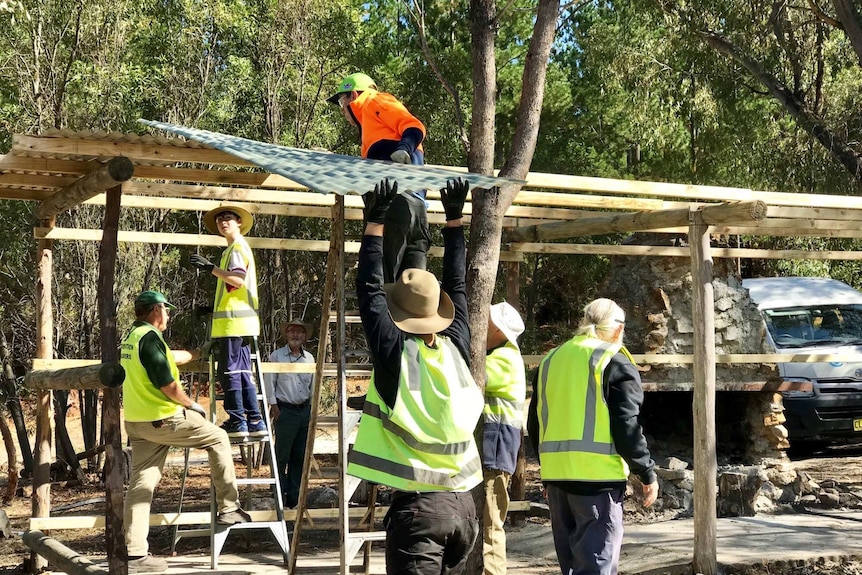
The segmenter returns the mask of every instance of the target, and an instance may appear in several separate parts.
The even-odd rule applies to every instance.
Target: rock
[[[685,478],[685,471],[682,469],[665,469],[660,467],[656,467],[655,470],[657,476],[663,479],[668,481],[672,481],[681,480]]]
[[[777,486],[782,486],[789,485],[795,482],[797,477],[796,471],[792,469],[784,469],[777,467],[769,467],[765,470],[766,474],[767,480]]]
[[[832,479],[826,479],[822,481],[821,480],[820,485],[821,489],[832,489],[837,487],[838,485],[836,481]]]
[[[312,491],[307,495],[306,503],[308,508],[333,508],[338,506],[339,496],[338,492],[331,488],[327,487],[323,487]]]
[[[839,494],[827,491],[823,491],[818,495],[818,500],[820,504],[827,508],[838,508],[840,504]]]
[[[675,457],[668,457],[662,466],[668,469],[673,470],[683,470],[688,469],[689,463],[685,461]]]
[[[758,473],[726,472],[720,475],[719,483],[717,507],[720,516],[754,516],[756,512],[755,503],[764,481]]]

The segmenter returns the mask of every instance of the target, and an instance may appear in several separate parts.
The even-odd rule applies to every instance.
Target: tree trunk
[[[472,82],[474,87],[470,139],[467,158],[470,171],[485,174],[491,174],[494,167],[495,136],[496,91],[495,35],[496,25],[496,0],[471,0],[470,15],[471,27]],[[475,221],[476,209],[474,204],[473,216]]]
[[[854,4],[858,4],[858,0],[833,0],[833,4],[835,8],[838,19],[841,23],[848,38],[858,58],[858,65],[862,68],[862,19]]]
[[[6,452],[8,465],[6,489],[0,500],[5,507],[13,499],[17,490],[18,480],[18,473],[17,452],[12,434],[8,424],[4,413],[0,409],[0,434],[2,436]]]
[[[105,538],[110,574],[127,575],[126,548],[123,532],[123,492],[124,464],[120,428],[120,389],[104,389],[103,398],[103,427],[107,443],[105,472],[106,494],[106,515]],[[107,190],[102,242],[99,255],[98,298],[99,305],[101,358],[104,363],[117,363],[119,359],[116,320],[116,304],[113,290],[117,257],[117,242],[121,192],[121,185]]]
[[[7,395],[7,401],[6,405],[12,418],[21,451],[25,474],[31,475],[33,471],[33,456],[24,419],[17,388],[15,375],[12,369],[10,353],[4,331],[0,330],[0,364],[2,364],[2,375],[0,379]]]
[[[479,386],[484,392],[485,380],[486,327],[498,269],[503,216],[521,187],[511,184],[489,190],[472,190],[473,207],[467,268],[468,307],[471,330],[471,373]],[[554,0],[539,0],[534,28],[526,57],[513,146],[500,175],[521,179],[526,178],[535,149],[538,133],[548,60],[555,33],[560,3]],[[468,165],[471,171],[488,174],[493,170],[494,149],[496,77],[494,40],[496,25],[496,3],[492,0],[471,0],[471,41],[474,93],[470,149],[468,155]],[[482,545],[476,544],[467,561],[467,573],[476,574],[483,572]],[[472,493],[479,518],[484,515],[484,491],[481,483]],[[482,426],[480,421],[476,436],[481,443]]]

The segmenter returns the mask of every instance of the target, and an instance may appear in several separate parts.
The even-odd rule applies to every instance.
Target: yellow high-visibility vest
[[[537,412],[539,423],[539,454],[542,481],[625,481],[629,473],[628,465],[616,451],[610,429],[609,413],[603,391],[603,373],[611,358],[619,351],[632,358],[620,344],[612,344],[587,336],[577,336],[547,354],[540,364],[537,389]]]
[[[211,331],[211,338],[251,336],[258,336],[260,332],[260,324],[258,316],[258,296],[255,263],[251,249],[244,238],[239,237],[223,252],[219,268],[227,270],[232,252],[236,250],[241,254],[245,264],[246,274],[243,286],[229,291],[226,283],[220,277],[217,282]]]
[[[125,421],[140,422],[157,421],[176,415],[182,410],[182,406],[167,398],[165,394],[153,384],[141,362],[140,353],[140,340],[148,333],[155,333],[165,346],[167,359],[174,381],[179,381],[179,371],[172,354],[164,340],[161,332],[150,324],[146,323],[134,328],[122,343],[120,353],[120,363],[125,371],[125,379],[123,383],[123,395],[124,417]]]
[[[347,471],[351,475],[404,491],[467,491],[482,482],[482,464],[473,434],[483,407],[483,398],[457,348],[447,337],[437,335],[437,349],[428,348],[419,338],[409,337],[405,342],[401,358],[401,368],[398,393],[394,407],[390,409],[378,394],[372,377],[361,422]]]

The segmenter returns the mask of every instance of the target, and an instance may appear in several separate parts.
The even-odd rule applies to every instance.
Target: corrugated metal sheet
[[[435,167],[406,165],[311,150],[286,147],[213,132],[142,119],[143,124],[189,138],[253,163],[269,172],[286,177],[320,193],[335,193],[343,195],[351,193],[363,194],[369,191],[384,178],[395,179],[402,190],[437,189],[444,187],[449,179],[459,177],[467,179],[472,187],[487,188],[515,182],[508,179],[454,171]]]

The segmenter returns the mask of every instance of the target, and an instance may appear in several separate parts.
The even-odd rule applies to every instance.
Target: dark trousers
[[[428,492],[420,493],[400,494],[394,498],[384,521],[386,532],[386,575],[456,575],[464,572],[468,556],[477,538],[479,525],[471,492]]]
[[[251,421],[260,421],[261,417],[257,397],[257,389],[252,379],[250,349],[242,337],[226,337],[217,339],[218,343],[217,368],[219,381],[222,387],[224,398],[224,407],[231,422]]]
[[[424,199],[411,192],[402,192],[395,196],[385,216],[384,223],[383,249],[384,263],[384,283],[393,283],[405,269],[416,268],[426,270],[427,252],[430,246],[431,238],[428,226],[427,211]]]
[[[562,575],[616,575],[618,566],[623,535],[623,491],[619,490],[593,495],[576,495],[568,493],[554,485],[548,485],[547,488],[554,543]]]
[[[303,468],[310,417],[310,401],[298,406],[278,401],[279,416],[274,423],[273,429],[275,436],[275,450],[280,484],[286,506],[292,508],[297,506]]]

